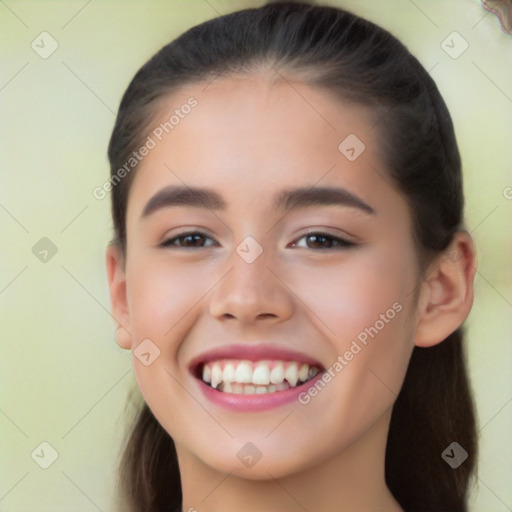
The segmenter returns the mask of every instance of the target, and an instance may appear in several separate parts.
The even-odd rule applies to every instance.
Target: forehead
[[[194,156],[212,161],[212,155],[219,157],[229,155],[229,160],[238,157],[247,161],[249,157],[255,162],[274,159],[279,154],[286,153],[287,160],[322,156],[310,150],[322,150],[327,159],[338,158],[338,144],[350,134],[357,134],[371,146],[374,135],[371,131],[373,114],[369,108],[344,102],[326,91],[289,79],[268,77],[264,75],[250,75],[220,79],[183,88],[162,102],[160,109],[161,113],[155,124],[164,123],[193,97],[197,104],[173,129],[166,138],[170,146],[173,138],[175,146],[185,144],[184,149],[194,145],[198,149],[207,145],[209,150],[215,152],[209,154],[202,152]]]
[[[270,191],[297,186],[342,186],[371,201],[372,197],[384,194],[383,186],[396,196],[397,192],[390,185],[378,156],[377,132],[373,128],[373,113],[369,108],[344,102],[326,91],[297,81],[281,79],[275,80],[262,75],[225,78],[184,87],[162,100],[149,134],[154,146],[139,164],[130,194],[130,201],[140,213],[144,201],[164,186],[171,184],[202,186],[219,190],[232,201],[242,204],[250,198],[264,208],[270,204]]]

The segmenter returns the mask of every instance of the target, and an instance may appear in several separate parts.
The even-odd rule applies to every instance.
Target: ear
[[[110,244],[107,249],[106,254],[106,265],[110,294],[112,313],[117,323],[116,336],[116,341],[120,347],[127,349],[131,349],[132,345],[132,339],[129,331],[130,319],[129,310],[127,305],[126,286],[126,278],[124,257],[121,250],[117,244]]]
[[[418,303],[418,317],[414,337],[415,345],[421,347],[429,347],[440,343],[456,330],[462,324],[469,314],[473,303],[474,293],[473,286],[477,263],[475,247],[469,234],[465,231],[460,231],[455,234],[451,244],[436,260],[422,283]]]

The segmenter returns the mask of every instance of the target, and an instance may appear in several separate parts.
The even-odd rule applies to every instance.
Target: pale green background
[[[125,422],[121,412],[133,382],[130,354],[115,345],[104,267],[104,249],[111,235],[109,202],[96,200],[91,191],[108,177],[106,149],[120,97],[136,70],[157,50],[187,28],[211,17],[263,2],[215,0],[103,2],[99,1],[12,1],[0,2],[0,42],[2,63],[0,81],[2,187],[0,193],[0,218],[2,233],[0,289],[1,361],[0,427],[1,435],[0,511],[7,512],[30,511],[113,511],[113,488],[115,465]],[[501,32],[497,17],[484,11],[477,0],[343,0],[335,3],[368,18],[390,30],[408,45],[434,77],[452,113],[463,159],[467,204],[466,221],[478,245],[479,257],[475,305],[468,321],[470,369],[476,396],[481,433],[481,454],[477,484],[472,494],[472,511],[512,511],[512,403],[511,344],[512,282],[510,269],[512,200],[505,197],[504,190],[512,185],[512,37]],[[31,42],[44,30],[58,40],[59,48],[45,61],[32,50]],[[469,43],[469,49],[456,60],[445,54],[440,43],[455,30]],[[32,451],[45,440],[60,454],[54,464],[44,471],[31,458]],[[33,255],[32,246],[45,235],[58,247],[58,253],[45,264]]]

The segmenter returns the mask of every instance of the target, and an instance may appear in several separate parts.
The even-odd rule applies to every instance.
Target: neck
[[[384,467],[386,442],[391,412],[391,408],[362,436],[354,443],[343,451],[315,466],[278,478],[272,477],[272,468],[267,468],[268,478],[257,480],[242,478],[232,473],[222,473],[203,462],[191,453],[177,445],[183,493],[183,511],[215,512],[213,511],[233,512],[243,510],[247,512],[302,512],[306,511],[325,512],[338,512],[360,510],[372,510],[386,512],[401,512],[401,508],[390,492],[385,483]]]

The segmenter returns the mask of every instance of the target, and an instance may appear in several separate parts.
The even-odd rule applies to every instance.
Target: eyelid
[[[325,230],[319,229],[311,229],[294,239],[292,243],[295,247],[299,241],[306,237],[314,235],[324,236],[333,240],[338,243],[338,245],[330,248],[320,249],[313,249],[306,247],[304,248],[316,251],[327,251],[346,250],[359,245],[359,244],[351,239],[353,237],[349,237],[342,235],[336,235],[329,232]]]
[[[351,234],[346,231],[338,229],[333,228],[321,227],[316,228],[306,228],[308,229],[299,236],[302,237],[311,234],[320,234],[325,235],[330,237],[342,239],[347,242],[357,244],[359,239],[356,236]]]
[[[198,235],[206,239],[213,240],[214,244],[218,244],[218,242],[204,230],[200,229],[188,229],[188,230],[167,236],[167,235],[163,238],[162,242],[157,245],[163,248],[173,247],[179,249],[199,249],[208,247],[212,247],[212,244],[205,247],[190,248],[171,245],[171,242],[193,235]]]

